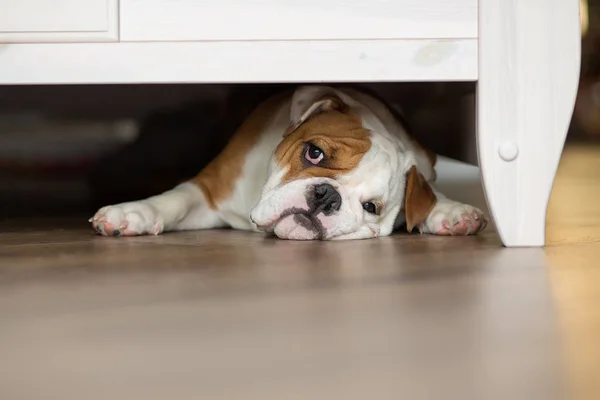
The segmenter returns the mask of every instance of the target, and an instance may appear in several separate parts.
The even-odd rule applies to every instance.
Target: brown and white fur
[[[403,124],[385,104],[371,95],[352,89],[341,89],[323,86],[305,86],[271,98],[255,109],[238,130],[222,153],[193,179],[159,195],[143,200],[103,207],[90,220],[97,231],[103,235],[128,236],[223,227],[273,233],[280,238],[307,240],[363,239],[389,235],[394,229],[405,224],[410,232],[416,226],[421,233],[441,235],[465,235],[478,233],[485,228],[487,221],[482,212],[475,207],[450,200],[433,188],[435,156],[429,153],[410,137]]]

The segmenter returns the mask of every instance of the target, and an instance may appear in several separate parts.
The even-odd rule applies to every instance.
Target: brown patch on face
[[[438,200],[423,175],[417,170],[416,166],[412,166],[407,175],[407,181],[405,199],[405,210],[407,230],[411,232],[413,228],[426,220]]]
[[[313,116],[301,125],[281,142],[275,152],[276,159],[282,168],[288,168],[286,175],[282,179],[283,183],[298,179],[314,177],[321,177],[334,178],[355,169],[364,155],[371,148],[370,132],[363,127],[360,117],[350,110],[341,111],[331,110]],[[304,155],[308,142],[320,148],[324,153],[324,159],[317,165],[313,165],[305,160]]]
[[[202,189],[211,208],[216,209],[218,203],[226,199],[232,194],[236,180],[241,175],[247,154],[255,145],[265,128],[275,115],[285,98],[289,96],[289,92],[281,95],[270,98],[257,107],[237,130],[224,150],[195,177],[191,181]]]

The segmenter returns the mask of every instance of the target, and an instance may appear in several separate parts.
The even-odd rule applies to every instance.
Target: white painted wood
[[[118,41],[118,0],[0,0],[0,43],[49,42],[106,41]]]
[[[11,32],[36,32],[84,31],[88,30],[98,31],[107,29],[107,0],[0,0],[0,31]]]
[[[477,41],[473,39],[440,41],[422,40],[282,42],[203,42],[137,43],[59,44],[17,44],[0,46],[0,84],[112,83],[225,83],[248,82],[313,82],[394,81],[471,81],[477,79]]]
[[[234,40],[327,40],[350,39],[404,39],[475,38],[477,34],[477,0],[326,0],[307,0],[299,1],[277,0],[120,0],[121,40],[128,41]]]
[[[479,30],[478,139],[479,159],[487,200],[503,243],[507,246],[544,246],[545,224],[546,210],[556,171],[573,109],[578,82],[580,63],[580,21],[578,0],[479,0]],[[518,146],[518,156],[512,162],[506,149],[511,149],[510,141]],[[499,152],[502,147],[507,162]]]

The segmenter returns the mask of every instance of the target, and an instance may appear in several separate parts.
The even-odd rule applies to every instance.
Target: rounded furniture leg
[[[573,111],[580,71],[581,42],[579,0],[479,0],[479,74],[477,92],[477,141],[479,162],[486,198],[501,239],[505,246],[543,246],[545,239],[545,224],[546,210],[556,171]]]

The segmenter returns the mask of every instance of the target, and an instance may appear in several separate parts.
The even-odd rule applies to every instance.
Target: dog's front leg
[[[484,230],[487,225],[488,221],[483,212],[476,207],[451,200],[446,197],[436,189],[432,188],[436,196],[436,203],[425,221],[418,226],[421,233],[427,233],[437,235],[453,235],[460,236],[476,234]]]
[[[156,235],[166,231],[201,229],[206,229],[218,227],[225,225],[218,213],[210,208],[202,191],[197,185],[188,182],[179,185],[173,189],[158,195],[143,200],[102,207],[90,220],[96,231],[105,236],[132,236],[150,234]]]

